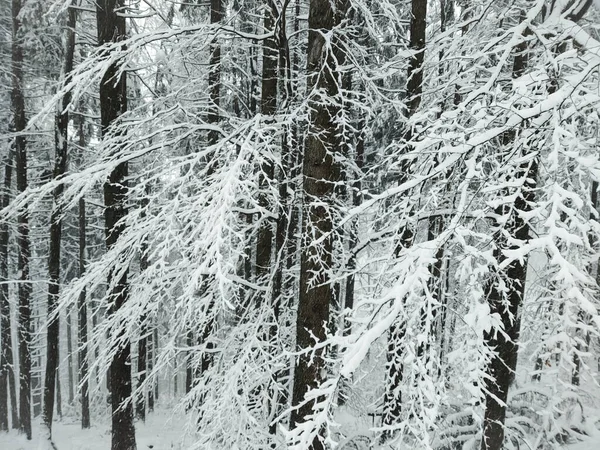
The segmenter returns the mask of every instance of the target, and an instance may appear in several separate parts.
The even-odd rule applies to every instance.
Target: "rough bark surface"
[[[31,287],[29,283],[29,263],[31,254],[30,247],[28,207],[24,206],[18,213],[18,228],[17,241],[19,250],[18,259],[19,283],[18,287],[19,309],[18,313],[19,359],[20,369],[19,392],[20,429],[30,441],[32,436],[31,423],[31,355],[30,351],[31,337],[31,307],[30,303]],[[11,100],[13,112],[13,132],[18,133],[24,131],[26,124],[23,73],[23,50],[20,33],[21,23],[19,16],[21,9],[21,0],[12,0],[12,91]],[[27,188],[27,150],[25,136],[17,134],[14,143],[16,162],[16,173],[17,191],[22,194]]]
[[[10,397],[12,428],[19,428],[16,388],[13,354],[11,313],[9,299],[8,270],[9,228],[7,223],[3,221],[0,225],[0,346],[0,431],[7,431],[9,426],[8,415],[8,401]],[[0,202],[3,209],[9,206],[14,156],[10,151],[5,161],[4,172],[4,183]]]
[[[43,421],[51,438],[53,416],[55,396],[56,376],[58,366],[59,350],[59,318],[56,312],[60,286],[60,265],[62,229],[62,209],[60,205],[61,198],[65,185],[59,184],[53,192],[53,207],[51,215],[48,267],[49,278],[48,291],[48,314],[49,322],[47,330],[47,338],[46,367],[43,400]],[[66,171],[68,148],[68,129],[69,119],[68,108],[71,101],[71,94],[67,93],[63,97],[59,105],[56,116],[55,137],[55,162],[53,178],[58,179],[64,175]],[[75,9],[69,7],[65,33],[66,39],[63,73],[63,84],[68,83],[73,66],[75,43],[75,28],[76,14]],[[70,385],[69,399],[71,400],[72,386]]]
[[[136,444],[132,402],[128,402],[131,396],[132,388],[130,361],[130,343],[126,342],[120,346],[111,362],[109,372],[112,415],[112,450],[136,450]],[[128,163],[121,163],[113,169],[104,187],[106,245],[108,249],[113,247],[124,230],[122,220],[127,214],[126,206]],[[126,75],[119,72],[119,66],[114,62],[103,75],[100,86],[100,102],[102,135],[105,137],[110,128],[127,109]],[[125,0],[102,0],[97,3],[97,18],[98,40],[100,45],[109,44],[121,41],[126,37],[126,20],[119,12],[125,9]],[[109,285],[114,281],[114,287],[109,294],[112,300],[112,312],[117,311],[128,299],[128,272],[120,272],[119,279],[113,281],[114,273],[109,273]]]
[[[333,100],[339,97],[338,68],[343,62],[343,55],[340,48],[335,48],[336,38],[332,38],[333,48],[328,47],[323,35],[339,25],[346,12],[347,5],[346,1],[311,0],[309,10],[309,29],[307,67],[309,89],[318,88],[326,91],[328,102],[312,100],[308,134],[306,139],[303,166],[304,210],[302,230],[303,240],[301,259],[299,298],[296,327],[297,339],[296,346],[298,351],[308,351],[314,344],[314,338],[321,342],[326,339],[329,310],[334,298],[334,286],[327,277],[332,266],[333,239],[330,234],[332,223],[331,210],[335,183],[339,178],[339,170],[333,156],[342,152],[335,120],[341,106]],[[314,411],[315,401],[304,402],[307,392],[320,386],[324,379],[325,365],[323,348],[312,353],[299,356],[295,368],[292,403],[294,409],[291,416],[291,429],[305,421]],[[320,437],[316,436],[311,445],[312,449],[323,449],[324,445]],[[317,247],[313,242],[326,237]]]

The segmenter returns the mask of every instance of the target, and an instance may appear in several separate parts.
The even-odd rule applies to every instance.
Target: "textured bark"
[[[90,428],[90,414],[89,393],[88,370],[87,347],[88,343],[87,320],[87,311],[86,290],[84,289],[80,294],[78,300],[78,336],[79,352],[78,356],[79,364],[79,374],[81,386],[81,425],[83,429]],[[78,219],[79,231],[79,274],[80,278],[85,275],[86,265],[86,210],[85,199],[82,197],[79,201],[79,215]],[[79,130],[80,136],[80,144],[85,145],[85,141],[82,126]]]
[[[214,39],[210,46],[209,71],[208,80],[211,105],[208,112],[207,120],[209,124],[217,125],[219,121],[219,117],[221,72],[220,66],[221,62],[221,48],[217,39]],[[217,24],[221,22],[224,16],[223,0],[210,0],[210,18],[211,24]],[[208,134],[208,141],[209,145],[215,145],[218,141],[219,135],[216,131],[212,130]]]
[[[333,156],[342,152],[335,120],[341,106],[333,101],[327,103],[310,101],[309,133],[306,138],[303,166],[304,202],[305,213],[303,217],[300,281],[296,329],[298,351],[303,352],[312,349],[315,337],[319,343],[326,339],[329,309],[334,299],[334,287],[328,278],[328,272],[332,266],[333,239],[330,233],[332,226],[330,210],[333,205],[334,184],[339,178],[339,170]],[[309,28],[307,66],[309,92],[314,87],[324,90],[329,98],[335,99],[339,97],[338,75],[338,65],[345,62],[340,48],[336,46],[336,36],[333,37],[333,49],[327,48],[323,33],[328,33],[341,23],[347,8],[347,1],[311,0],[309,10]],[[304,402],[305,394],[323,384],[325,373],[324,348],[309,354],[303,354],[297,358],[294,379],[292,405],[296,408],[292,411],[290,428],[300,424],[313,412],[315,401]],[[318,434],[310,445],[312,449],[323,449],[324,445]],[[317,248],[313,241],[324,238]]]
[[[20,430],[26,435],[27,439],[31,440],[31,355],[30,351],[31,337],[31,310],[30,301],[31,287],[29,283],[29,271],[30,249],[28,209],[25,205],[18,213],[18,228],[17,241],[19,250],[18,259],[19,282],[18,289],[19,307],[18,322],[20,376],[19,385],[19,396]],[[21,23],[18,17],[21,10],[21,0],[12,0],[12,92],[11,99],[13,114],[13,125],[15,133],[22,132],[26,126],[23,73],[23,49],[20,40],[20,33]],[[17,135],[14,142],[16,162],[16,173],[17,191],[22,194],[27,188],[27,153],[26,140],[23,135]]]
[[[132,393],[132,385],[130,365],[130,343],[126,341],[120,345],[111,362],[109,372],[112,415],[112,450],[136,450],[136,444],[132,402],[128,402]],[[104,185],[106,245],[108,249],[113,247],[124,230],[122,220],[127,214],[126,204],[128,167],[128,163],[120,163],[111,172],[108,180]],[[118,63],[113,63],[103,75],[100,86],[100,101],[102,134],[104,137],[109,129],[127,109],[126,74],[119,74]],[[121,0],[102,0],[97,3],[97,18],[98,40],[100,45],[118,42],[126,38],[126,20],[117,12],[124,8],[125,2]],[[126,270],[119,275],[112,289],[108,294],[112,301],[112,312],[117,311],[128,300],[128,274]],[[114,273],[109,273],[109,286],[113,281]]]
[[[60,202],[65,185],[60,184],[53,190],[53,207],[50,222],[50,234],[48,268],[49,277],[48,292],[48,314],[49,322],[47,330],[47,338],[46,367],[43,400],[43,421],[51,439],[55,394],[56,378],[59,354],[59,318],[56,310],[60,286],[60,279],[62,224],[62,209]],[[66,171],[68,148],[68,129],[69,119],[68,108],[71,101],[71,94],[67,93],[62,98],[56,115],[55,138],[55,162],[53,178],[58,179],[63,176]],[[75,30],[76,13],[73,8],[69,8],[65,34],[66,38],[63,72],[63,85],[69,82],[73,64],[75,44]],[[72,367],[69,367],[69,401],[72,402]],[[71,320],[68,314],[67,321]],[[72,352],[69,348],[69,357]]]
[[[148,341],[149,330],[148,329],[148,319],[147,314],[143,313],[140,322],[140,337],[138,341],[138,363],[137,367],[138,373],[138,385],[142,388],[136,402],[136,415],[140,420],[145,421],[146,415],[146,406],[147,390],[144,385],[147,377]],[[143,272],[147,270],[148,266],[148,246],[145,241],[141,246],[140,265],[140,271]],[[143,209],[142,213],[142,217],[146,216],[145,210],[148,204],[148,198],[142,200],[141,205]],[[146,194],[150,195],[150,189],[146,185]]]
[[[221,60],[221,49],[220,44],[216,38],[212,42],[210,46],[209,72],[208,76],[209,92],[211,103],[208,113],[208,123],[212,125],[218,126],[219,122],[219,112],[221,89],[221,72],[220,68]],[[212,365],[214,344],[210,338],[215,330],[215,318],[213,314],[199,333],[199,344],[204,344],[206,350],[201,354],[200,375],[205,374]],[[213,25],[219,24],[223,20],[225,12],[223,4],[223,0],[210,0],[210,20]],[[215,145],[218,143],[219,135],[215,130],[208,133],[208,145]],[[211,299],[205,312],[207,316],[212,314],[213,302]],[[214,166],[217,162],[216,159],[208,162],[209,166],[209,174],[213,172]]]
[[[265,121],[271,121],[276,110],[277,102],[277,50],[275,37],[264,39],[263,46],[261,104],[261,113]],[[268,216],[262,218],[258,233],[256,251],[256,260],[257,280],[267,284],[266,278],[270,274],[273,245],[273,222]],[[259,177],[259,206],[264,210],[270,212],[271,207],[268,193],[269,187],[274,181],[274,164],[269,154],[264,156]],[[272,0],[267,0],[264,16],[264,33],[274,31],[276,9]]]
[[[8,400],[10,396],[12,428],[19,428],[15,375],[14,371],[11,316],[9,299],[8,270],[9,229],[7,224],[4,220],[0,225],[0,334],[0,431],[7,431],[9,423],[8,418]],[[4,166],[4,183],[0,201],[0,207],[4,209],[9,205],[12,180],[13,153],[9,151]]]

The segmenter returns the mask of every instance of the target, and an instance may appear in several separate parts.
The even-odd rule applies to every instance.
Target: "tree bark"
[[[300,282],[296,329],[297,337],[296,347],[299,352],[309,352],[316,338],[319,343],[325,341],[329,319],[329,309],[334,299],[334,287],[328,277],[333,261],[333,239],[330,233],[333,225],[330,210],[333,206],[334,183],[339,179],[339,169],[333,157],[342,152],[335,120],[340,108],[339,103],[310,100],[309,132],[306,138],[303,169],[305,213],[303,217]],[[340,95],[338,81],[339,67],[345,60],[340,46],[336,47],[335,36],[332,49],[327,48],[323,33],[327,33],[339,26],[346,13],[347,5],[346,0],[311,0],[309,10],[309,29],[307,67],[309,93],[313,87],[324,90],[329,98],[335,99]],[[324,349],[320,349],[310,354],[303,353],[298,357],[295,369],[292,404],[294,408],[291,415],[290,428],[300,425],[313,411],[316,401],[304,402],[305,394],[323,384],[325,373]],[[311,444],[311,449],[320,450],[324,448],[323,440],[317,435]],[[317,249],[313,241],[324,238]]]
[[[112,415],[112,450],[136,450],[135,430],[133,420],[133,408],[131,400],[132,386],[130,363],[130,344],[127,340],[117,348],[117,352],[111,362],[109,372]],[[128,164],[124,162],[117,165],[110,174],[108,180],[104,185],[105,219],[106,247],[111,250],[124,230],[123,220],[127,213],[126,203],[127,191]],[[109,129],[127,109],[126,75],[119,72],[118,63],[114,63],[105,71],[100,84],[100,101],[102,137],[106,136]],[[102,0],[97,2],[97,24],[99,45],[116,43],[126,38],[126,19],[118,13],[125,8],[125,0]],[[128,271],[124,270],[108,294],[112,301],[112,314],[121,308],[128,298]],[[109,273],[109,286],[115,273]]]
[[[9,229],[7,223],[3,221],[0,226],[0,334],[1,347],[0,352],[0,431],[8,431],[8,398],[10,393],[12,428],[19,428],[19,423],[13,355],[11,313],[9,299],[8,271]],[[5,162],[4,173],[4,184],[0,201],[3,209],[9,206],[12,180],[13,153],[10,149]]]
[[[25,434],[28,440],[32,438],[31,421],[31,355],[30,351],[31,337],[31,310],[30,301],[31,287],[29,283],[29,262],[31,254],[30,249],[28,208],[26,204],[18,213],[18,230],[17,239],[19,251],[18,260],[19,282],[18,288],[19,308],[19,355],[20,373],[19,392],[20,430]],[[23,69],[23,50],[20,36],[21,22],[18,16],[21,10],[21,0],[12,0],[12,91],[11,100],[13,112],[13,125],[15,133],[23,133],[26,126]],[[16,162],[16,171],[17,191],[22,194],[27,188],[27,149],[25,136],[21,134],[17,134],[14,141]]]
[[[53,190],[53,207],[50,220],[50,234],[48,268],[49,275],[48,294],[48,316],[46,366],[43,400],[43,421],[48,433],[48,439],[51,439],[55,394],[56,378],[59,355],[59,318],[56,310],[58,301],[60,285],[60,278],[62,227],[62,208],[60,204],[65,185],[61,184]],[[55,140],[55,162],[53,178],[56,180],[61,178],[66,172],[68,149],[68,133],[69,117],[68,108],[71,101],[71,94],[67,93],[62,98],[56,113]],[[63,85],[69,82],[73,64],[75,44],[75,28],[76,14],[75,9],[69,7],[66,28],[66,40],[63,73]],[[69,364],[69,402],[72,402],[72,366]],[[67,324],[70,320],[69,310],[67,311]],[[69,348],[69,358],[72,352]],[[68,329],[68,334],[72,330]]]
[[[89,392],[87,347],[88,343],[87,322],[87,310],[86,291],[85,289],[79,294],[78,303],[78,344],[79,376],[81,387],[81,423],[82,429],[90,428],[90,415]],[[78,209],[79,208],[78,226],[79,232],[79,278],[83,277],[86,269],[86,209],[85,200],[83,197],[79,199]],[[85,140],[82,127],[80,125],[80,144],[85,147]]]

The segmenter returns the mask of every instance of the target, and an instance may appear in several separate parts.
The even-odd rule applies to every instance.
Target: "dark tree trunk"
[[[309,132],[306,139],[303,169],[305,212],[303,222],[299,298],[296,327],[297,339],[296,346],[298,351],[303,352],[311,348],[315,337],[320,343],[326,339],[329,310],[334,300],[334,287],[327,275],[332,266],[333,256],[332,220],[329,209],[333,207],[334,184],[339,178],[339,170],[333,156],[342,152],[335,120],[340,108],[335,102],[328,103],[310,101]],[[346,13],[347,5],[346,0],[314,0],[310,2],[307,69],[309,93],[313,86],[324,90],[331,99],[340,96],[338,81],[338,65],[343,64],[344,56],[339,46],[333,45],[335,55],[328,53],[323,34],[339,26]],[[300,424],[313,412],[315,401],[303,403],[307,392],[320,386],[324,380],[325,365],[323,348],[312,353],[299,355],[295,369],[292,405],[296,408],[292,411],[290,429]],[[311,449],[320,450],[325,448],[321,438],[317,435],[311,444]],[[313,240],[324,238],[317,249]]]
[[[81,424],[83,429],[90,428],[90,415],[89,392],[88,369],[87,347],[88,343],[87,320],[87,310],[86,291],[85,289],[79,294],[78,303],[78,342],[79,352],[78,356],[79,362],[79,376],[81,387]],[[79,274],[80,278],[84,276],[86,268],[86,209],[85,200],[83,197],[79,199],[78,209],[79,207]],[[79,128],[80,138],[80,144],[83,144],[82,149],[85,145],[85,140],[82,127]]]
[[[157,340],[154,333],[156,330],[156,326],[154,326],[154,331],[148,334],[148,358],[147,365],[149,373],[153,370],[156,352],[155,348]],[[154,412],[154,404],[155,398],[154,385],[151,385],[148,391],[148,412]],[[156,387],[158,382],[154,381],[153,383],[156,383]]]
[[[486,384],[486,404],[482,442],[482,450],[499,450],[503,447],[504,433],[504,423],[506,415],[506,403],[508,396],[508,391],[514,377],[517,361],[520,330],[520,307],[522,303],[525,286],[527,266],[527,257],[513,262],[504,270],[493,274],[494,278],[486,287],[486,297],[490,310],[490,314],[498,314],[503,326],[504,334],[494,330],[484,335],[486,346],[496,352],[488,364],[487,371],[489,378]],[[537,158],[524,164],[519,168],[517,178],[525,177],[522,193],[515,201],[513,205],[501,205],[494,211],[498,218],[510,213],[510,218],[504,227],[511,237],[510,241],[525,242],[529,239],[530,226],[519,212],[525,213],[530,210],[535,197],[534,189],[536,184],[538,163]],[[495,244],[494,258],[500,266],[506,259],[504,251],[516,248],[515,244],[510,244],[502,230],[499,226],[494,238]],[[513,66],[513,79],[522,76],[527,66],[527,42],[517,46]],[[516,131],[512,130],[503,137],[504,144],[509,145],[516,137]],[[499,285],[506,283],[507,289]]]
[[[132,393],[132,385],[130,363],[130,343],[127,341],[120,344],[111,362],[109,371],[112,414],[112,450],[136,450],[136,444],[132,402],[129,401]],[[114,168],[104,186],[106,249],[113,247],[124,230],[122,221],[127,213],[126,205],[127,189],[128,165],[125,161]],[[118,63],[114,63],[105,71],[100,84],[100,100],[102,135],[105,136],[109,129],[127,109],[126,75],[119,72]],[[126,20],[119,12],[125,10],[125,2],[121,0],[102,0],[97,3],[97,18],[98,40],[100,45],[115,43],[126,38]],[[126,270],[121,272],[109,295],[112,300],[112,312],[117,311],[128,300],[128,274]],[[109,273],[109,286],[113,281],[114,273]]]
[[[420,106],[423,88],[423,69],[426,35],[427,0],[412,0],[411,7],[411,16],[409,48],[415,52],[409,61],[407,72],[407,84],[406,88],[407,106],[407,118],[412,117]],[[386,369],[386,392],[384,398],[384,411],[383,424],[392,425],[398,421],[401,413],[402,407],[401,383],[403,378],[403,345],[402,341],[406,333],[406,327],[404,323],[396,322],[390,329],[388,335],[388,349]],[[399,243],[395,252],[399,253],[403,248],[411,247],[413,239],[413,231],[407,226],[400,231]],[[400,184],[408,179],[410,169],[407,164],[403,164],[400,176]],[[412,138],[412,128],[409,127],[404,134],[404,138],[409,145]]]
[[[46,366],[43,400],[43,421],[47,429],[49,439],[51,439],[55,394],[56,378],[59,355],[59,317],[56,311],[60,286],[60,279],[62,224],[62,208],[60,204],[65,185],[61,184],[53,190],[53,207],[51,215],[48,267],[49,278],[48,291],[48,316]],[[67,93],[63,97],[56,113],[55,140],[55,161],[53,179],[60,179],[66,172],[68,149],[68,131],[69,119],[68,108],[71,101],[71,94]],[[76,14],[75,9],[69,8],[67,12],[65,56],[63,69],[64,77],[63,85],[69,82],[73,64],[75,44],[75,28]],[[69,363],[69,403],[72,403],[72,365]],[[71,342],[70,327],[67,328],[69,344]],[[71,358],[72,349],[68,348],[68,357]],[[69,310],[67,310],[67,324],[70,320]]]
[[[10,394],[12,428],[18,428],[19,426],[14,368],[13,355],[11,314],[10,310],[8,276],[8,257],[9,230],[7,222],[3,221],[0,224],[0,331],[0,425],[0,431],[8,431],[8,399]],[[13,158],[12,151],[9,150],[4,169],[4,183],[0,202],[3,209],[9,206],[12,179],[12,172]]]
[[[274,36],[263,41],[263,62],[261,105],[261,113],[264,120],[271,121],[276,110],[277,102],[277,48]],[[258,233],[256,251],[256,262],[257,280],[266,286],[269,282],[266,278],[270,275],[273,234],[273,222],[268,216],[262,218]],[[259,176],[259,206],[265,211],[270,212],[271,207],[268,192],[270,184],[274,182],[274,165],[269,155],[265,155]],[[274,32],[276,8],[272,0],[267,0],[264,16],[264,33]]]
[[[221,89],[221,72],[220,68],[221,60],[221,48],[216,36],[210,46],[209,72],[208,76],[209,92],[211,103],[208,113],[208,123],[217,126],[219,123],[219,112]],[[204,374],[208,371],[212,364],[213,358],[212,351],[214,348],[214,342],[210,339],[215,329],[215,318],[211,311],[213,307],[214,300],[210,300],[205,313],[209,318],[199,334],[199,344],[204,344],[206,350],[201,354],[200,371],[200,375]],[[210,18],[211,24],[219,24],[223,20],[225,11],[223,5],[223,0],[210,0]],[[218,143],[219,135],[216,131],[211,130],[208,134],[208,145],[215,145]],[[209,162],[209,174],[213,172],[218,161],[214,160]]]
[[[219,121],[221,70],[220,66],[221,62],[221,48],[219,43],[215,37],[210,46],[209,71],[208,77],[209,93],[211,104],[208,113],[207,120],[209,124],[217,125]],[[217,24],[221,22],[224,16],[223,0],[210,0],[210,20],[211,24]],[[209,145],[215,145],[218,141],[219,136],[218,132],[211,130],[208,134],[208,141]]]
[[[31,422],[31,355],[30,351],[31,337],[31,310],[30,301],[31,287],[29,283],[29,272],[30,248],[28,207],[24,206],[18,213],[18,232],[17,239],[19,251],[18,259],[19,283],[18,287],[19,309],[19,337],[20,391],[19,397],[20,429],[26,436],[29,441],[32,437]],[[23,74],[23,50],[19,35],[20,33],[21,23],[18,17],[21,10],[21,0],[12,0],[12,91],[11,100],[13,112],[13,125],[15,133],[23,132],[26,126]],[[14,143],[15,148],[17,192],[22,193],[27,189],[27,152],[25,136],[17,134]]]
[[[155,326],[152,336],[152,364],[154,364],[157,360],[159,340],[158,337],[158,326]],[[149,401],[149,405],[151,406],[150,410],[153,411],[155,403],[159,398],[159,384],[157,378],[154,383],[154,389],[151,397]]]
[[[140,337],[138,341],[138,363],[137,367],[138,373],[138,386],[142,388],[136,403],[136,415],[140,420],[145,421],[146,415],[146,406],[147,390],[145,386],[147,375],[148,343],[148,336],[149,332],[147,323],[148,319],[147,314],[142,314],[140,328]],[[140,271],[143,272],[148,269],[148,247],[146,241],[141,245],[140,266]],[[143,209],[142,213],[142,217],[146,216],[145,211],[148,204],[148,200],[143,198],[141,205]],[[150,194],[149,186],[146,186],[146,194]]]
[[[193,357],[191,349],[194,344],[193,335],[192,331],[188,331],[186,338],[186,344],[189,349],[186,356],[186,367],[185,390],[185,394],[190,394],[193,382]]]
[[[75,384],[73,359],[74,355],[72,342],[72,308],[68,307],[65,312],[66,312],[67,355],[68,381],[68,404],[72,406],[74,402]]]
[[[60,377],[57,368],[56,385],[56,412],[60,420],[61,418],[62,420],[62,397],[61,388]]]
[[[143,325],[142,335],[138,342],[138,386],[143,387],[137,400],[136,407],[136,414],[139,420],[145,421],[146,415],[145,409],[146,403],[146,398],[144,384],[146,379],[147,361],[147,339],[146,335],[147,331]]]

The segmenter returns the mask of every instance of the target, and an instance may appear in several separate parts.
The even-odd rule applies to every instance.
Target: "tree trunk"
[[[129,401],[132,393],[132,385],[130,363],[130,344],[127,340],[120,345],[110,364],[110,393],[112,413],[112,450],[136,450],[136,444],[132,402]],[[127,214],[126,204],[127,190],[128,164],[124,162],[116,166],[109,175],[109,179],[104,185],[105,221],[106,245],[108,250],[113,247],[124,230],[122,220]],[[103,138],[109,129],[127,109],[126,75],[119,72],[118,63],[114,63],[105,71],[100,84],[100,101],[102,134]],[[97,3],[97,18],[98,40],[100,45],[116,43],[126,38],[126,19],[118,12],[125,9],[125,2],[121,0],[102,0]],[[124,270],[108,295],[112,300],[111,313],[117,311],[128,300],[128,271]],[[108,285],[111,284],[114,273],[109,273]]]
[[[83,429],[90,428],[90,414],[88,368],[87,349],[88,342],[87,323],[87,312],[86,291],[85,289],[79,294],[78,303],[78,344],[79,352],[78,356],[79,364],[79,376],[81,387],[81,425]],[[83,277],[85,273],[86,257],[86,209],[85,200],[83,197],[79,199],[79,216],[78,220],[79,224],[79,278]],[[83,149],[85,145],[85,139],[83,133],[83,127],[80,126],[79,131],[80,134],[79,139]]]
[[[208,113],[207,120],[209,124],[217,125],[219,121],[221,71],[220,67],[221,61],[221,48],[219,43],[215,37],[210,46],[209,71],[208,77],[209,93],[211,104]],[[210,0],[210,24],[217,24],[221,22],[224,16],[223,0]],[[218,141],[219,136],[218,132],[211,130],[208,134],[208,145],[215,145]]]
[[[336,122],[339,106],[332,102],[328,104],[313,99],[310,103],[309,132],[306,138],[303,168],[305,213],[303,217],[300,282],[296,329],[297,337],[296,347],[298,351],[305,352],[312,348],[315,337],[319,343],[325,341],[330,307],[334,299],[334,287],[328,278],[328,272],[332,268],[333,256],[332,220],[329,209],[333,207],[334,184],[339,178],[339,170],[333,156],[342,153]],[[333,45],[335,55],[331,54],[325,44],[324,34],[339,26],[346,13],[347,5],[346,0],[314,0],[310,2],[307,69],[309,93],[314,87],[324,90],[329,98],[335,98],[340,95],[338,81],[338,65],[343,64],[344,58],[340,48]],[[320,349],[309,355],[305,353],[298,357],[295,369],[292,404],[295,408],[292,412],[290,423],[292,429],[303,422],[314,411],[315,401],[303,403],[306,393],[321,386],[325,376],[324,350]],[[322,440],[317,434],[311,444],[311,449],[320,450],[324,448]],[[317,249],[313,241],[324,238]]]
[[[46,366],[43,400],[43,422],[47,429],[48,439],[51,439],[55,394],[56,378],[59,354],[59,317],[56,310],[59,295],[60,279],[62,224],[62,208],[60,204],[65,185],[60,184],[53,190],[53,207],[51,215],[48,267],[49,278],[48,291],[48,316]],[[68,108],[71,101],[71,94],[67,93],[62,98],[56,113],[55,140],[55,163],[53,176],[55,180],[61,178],[66,172],[68,149],[68,131],[69,119]],[[76,12],[74,8],[69,8],[67,12],[65,56],[63,70],[63,86],[69,82],[73,68],[75,41]],[[73,395],[72,364],[69,364],[69,402],[71,405]],[[67,326],[68,342],[71,343],[70,326]],[[70,325],[70,311],[67,309],[67,324]],[[68,348],[69,363],[71,359],[72,349]]]
[[[481,450],[499,450],[503,447],[504,433],[504,425],[509,387],[514,377],[517,361],[520,330],[520,307],[522,303],[525,286],[527,266],[527,257],[514,261],[504,270],[494,274],[495,279],[486,286],[486,297],[490,310],[490,314],[499,314],[504,333],[493,330],[484,334],[485,344],[490,350],[495,351],[486,370],[489,378],[486,384],[486,405]],[[526,177],[522,190],[522,194],[515,200],[514,205],[499,205],[494,212],[498,217],[503,217],[510,212],[511,216],[504,227],[511,237],[510,241],[525,242],[529,239],[530,226],[519,212],[525,213],[530,210],[535,197],[534,189],[536,184],[538,163],[536,157],[533,161],[524,163],[519,169],[517,178]],[[508,249],[516,249],[515,244],[511,244],[499,226],[494,238],[495,243],[494,258],[500,266],[506,259],[504,252]],[[522,76],[527,66],[527,43],[521,43],[516,47],[517,53],[514,59],[512,74],[514,79]],[[514,140],[516,131],[506,132],[503,139],[506,146]],[[503,288],[505,282],[508,289]]]
[[[3,221],[0,224],[0,340],[1,344],[0,353],[0,431],[8,431],[8,398],[10,393],[12,428],[18,428],[19,424],[13,356],[11,313],[9,300],[8,269],[9,230],[7,222]],[[9,150],[4,167],[4,184],[2,192],[0,207],[4,209],[9,205],[12,180],[12,170],[13,158],[12,151]]]
[[[19,309],[19,336],[20,392],[19,396],[20,422],[20,429],[26,436],[29,441],[32,437],[31,422],[31,355],[30,351],[31,337],[31,310],[30,301],[31,287],[29,283],[29,271],[30,249],[28,208],[26,204],[18,213],[18,232],[17,239],[19,251],[18,259],[19,283],[18,287]],[[23,73],[23,49],[19,38],[21,23],[18,17],[21,10],[21,0],[12,0],[12,91],[11,100],[13,112],[13,125],[15,133],[23,132],[26,126]],[[17,134],[15,138],[16,175],[17,191],[22,194],[27,188],[27,152],[25,136]]]
[[[263,46],[261,104],[261,114],[264,121],[272,121],[277,105],[277,48],[274,36],[263,40]],[[267,215],[262,218],[258,232],[256,251],[256,265],[257,281],[266,286],[271,269],[271,261],[273,234],[273,222]],[[259,176],[259,205],[262,210],[269,212],[272,206],[269,202],[269,187],[274,181],[274,165],[270,155],[266,154],[262,163]],[[264,15],[264,33],[274,32],[276,8],[272,0],[267,0]]]

